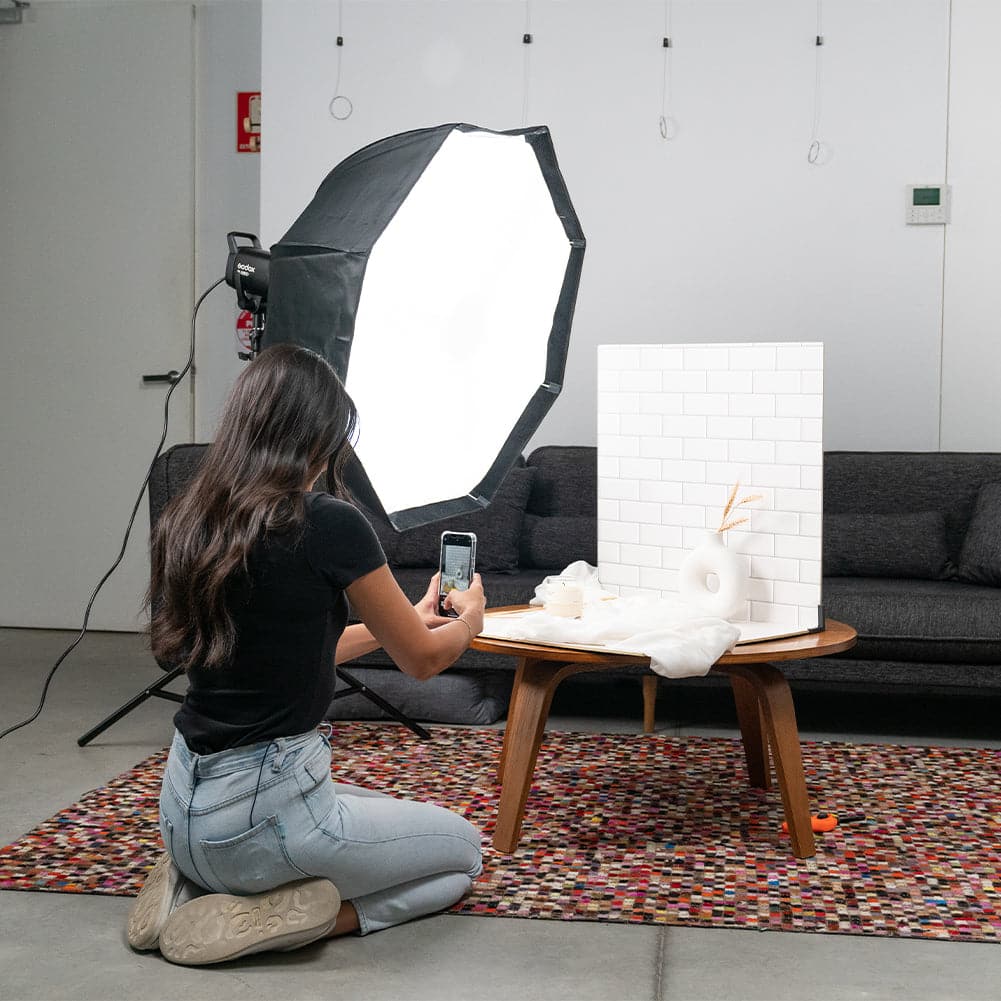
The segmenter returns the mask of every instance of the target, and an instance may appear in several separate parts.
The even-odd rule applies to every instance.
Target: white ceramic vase
[[[742,614],[747,597],[748,576],[743,562],[738,555],[727,548],[720,533],[710,531],[703,542],[688,554],[680,567],[679,588],[681,599],[706,615],[726,619]],[[718,585],[714,590],[709,587],[710,577],[714,577]]]

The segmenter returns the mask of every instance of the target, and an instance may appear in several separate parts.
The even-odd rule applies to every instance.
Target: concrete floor
[[[969,1001],[1001,997],[1001,950],[998,946],[842,936],[448,916],[437,916],[371,936],[319,944],[291,954],[266,954],[220,967],[198,970],[172,966],[153,954],[135,955],[124,943],[123,930],[130,899],[48,893],[0,892],[0,999],[251,999],[302,998],[428,1001],[455,999],[606,999],[646,1001],[712,999],[885,999]],[[37,823],[168,743],[172,708],[165,701],[149,701],[85,749],[75,745],[80,733],[159,674],[139,636],[102,633],[90,635],[57,673],[41,720],[0,742],[0,844],[9,843]],[[805,695],[798,701],[803,737],[1000,746],[994,708],[979,700],[849,700]],[[25,630],[0,630],[1,728],[29,714],[37,704],[42,678],[71,634]],[[661,699],[660,728],[669,733],[732,734],[723,697],[711,693],[678,700]],[[608,699],[608,718],[584,716],[571,694],[556,706],[552,727],[631,731],[639,725],[639,695],[626,699]]]

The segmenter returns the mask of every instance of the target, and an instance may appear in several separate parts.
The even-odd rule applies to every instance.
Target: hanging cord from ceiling
[[[811,140],[807,155],[808,163],[815,165],[821,162],[824,146],[820,138],[820,126],[822,103],[822,87],[823,51],[825,43],[823,32],[823,0],[817,0],[816,11],[815,62],[815,74],[812,127],[811,132]]]
[[[347,96],[341,93],[341,84],[343,60],[344,39],[343,32],[343,0],[338,0],[338,24],[336,40],[337,54],[336,74],[334,89],[334,95],[330,101],[328,107],[331,117],[338,121],[343,121],[349,118],[353,111],[353,103]]]
[[[664,19],[662,41],[663,60],[661,90],[661,107],[658,122],[659,131],[663,140],[670,141],[676,137],[678,130],[678,124],[673,112],[673,75],[672,54],[674,45],[672,32],[673,12],[673,0],[664,0]]]
[[[522,128],[527,127],[529,107],[531,64],[530,54],[533,41],[532,26],[532,0],[524,0],[524,6],[525,20],[522,40],[523,46],[523,77],[522,90],[523,94],[522,109]]]

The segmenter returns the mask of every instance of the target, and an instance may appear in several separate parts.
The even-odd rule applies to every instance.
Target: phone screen
[[[469,588],[473,572],[476,537],[471,533],[443,533],[441,543],[439,597],[439,613],[456,616],[455,611],[445,611],[441,601],[448,592],[456,589],[465,590]]]

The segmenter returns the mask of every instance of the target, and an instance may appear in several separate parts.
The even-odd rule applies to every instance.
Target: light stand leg
[[[334,699],[357,693],[363,695],[398,722],[403,724],[418,736],[426,740],[432,739],[432,735],[415,721],[411,719],[390,703],[375,693],[351,674],[338,666],[336,670],[338,675],[346,681],[348,687],[334,694]]]
[[[156,697],[179,703],[183,701],[183,696],[163,689],[184,672],[182,668],[174,668],[155,683],[144,688],[131,699],[81,736],[77,742],[79,746],[85,746],[92,740],[148,699]],[[396,721],[406,726],[419,737],[428,740],[432,739],[430,732],[409,718],[393,705],[374,692],[352,675],[338,667],[337,672],[347,683],[348,687],[334,694],[334,699],[355,693],[363,695]]]
[[[183,668],[175,668],[154,684],[148,686],[114,712],[84,734],[77,740],[78,746],[85,746],[92,740],[149,698],[156,697],[179,703],[183,701],[182,696],[172,692],[163,691],[164,687],[184,673]]]

